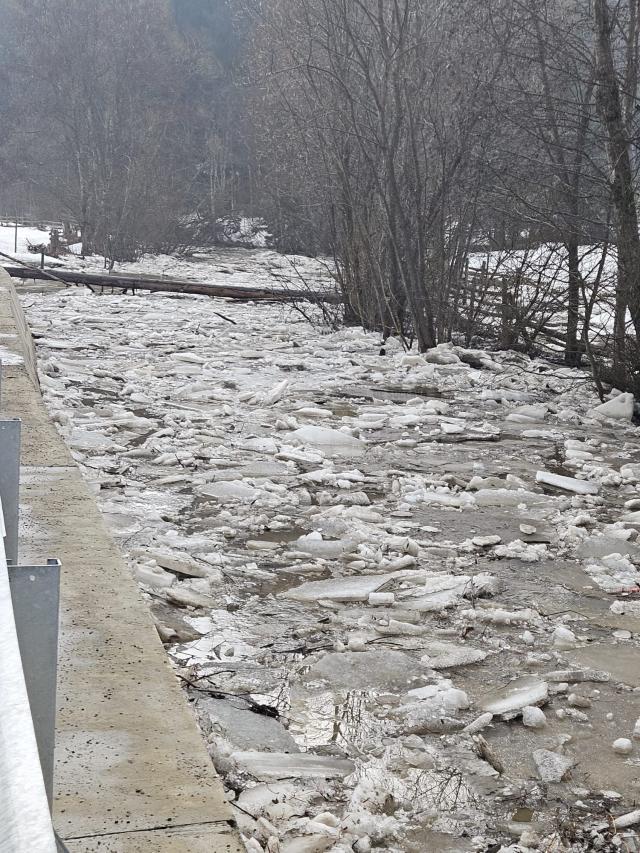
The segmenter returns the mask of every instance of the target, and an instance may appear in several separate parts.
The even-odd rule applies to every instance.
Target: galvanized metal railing
[[[27,690],[13,609],[9,572],[3,545],[0,549],[0,800],[0,851],[32,851],[36,853],[56,853],[56,843]],[[4,520],[1,534],[5,535]]]
[[[54,853],[65,848],[56,838],[51,819],[53,785],[60,563],[54,559],[41,566],[19,566],[18,558],[19,491],[21,424],[19,420],[0,420],[0,853]]]

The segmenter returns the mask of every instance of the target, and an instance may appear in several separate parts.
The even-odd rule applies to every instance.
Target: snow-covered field
[[[164,296],[97,296],[79,289],[23,296],[37,342],[45,402],[78,461],[149,602],[160,635],[194,699],[213,760],[224,780],[250,851],[293,853],[392,851],[586,850],[607,848],[608,816],[633,810],[640,783],[640,668],[638,664],[640,629],[640,448],[628,398],[620,397],[602,414],[586,375],[508,353],[494,355],[448,347],[410,356],[390,345],[382,356],[378,336],[353,329],[328,334],[288,308]],[[241,254],[228,264],[254,282],[264,273],[259,254]]]
[[[30,251],[30,247],[48,246],[50,239],[50,232],[42,228],[19,225],[17,231],[17,253],[16,249],[16,232],[15,225],[4,223],[0,225],[0,252],[24,263],[39,266],[41,254]],[[45,258],[48,263],[56,262],[55,258]]]

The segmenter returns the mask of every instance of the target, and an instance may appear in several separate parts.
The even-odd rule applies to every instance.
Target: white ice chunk
[[[590,575],[597,585],[606,592],[612,594],[637,590],[640,585],[640,572],[631,562],[628,558],[618,553],[614,553],[601,558],[598,562],[591,562],[584,566],[585,572]]]
[[[490,535],[486,536],[477,536],[472,539],[472,543],[474,546],[483,548],[492,546],[500,544],[502,540],[499,535]]]
[[[199,491],[203,496],[215,498],[221,501],[233,500],[246,501],[253,501],[257,499],[261,492],[240,480],[233,480],[231,481],[225,481],[215,482],[204,487]]]
[[[495,577],[485,572],[475,576],[457,576],[445,573],[429,573],[426,578],[425,587],[421,590],[414,590],[406,596],[397,596],[400,605],[405,609],[423,612],[437,612],[454,606],[466,596],[495,591],[496,585]]]
[[[466,425],[462,422],[456,422],[451,421],[447,422],[442,422],[440,425],[440,430],[445,434],[460,434],[465,431]]]
[[[466,508],[474,506],[475,502],[475,497],[465,492],[457,493],[447,490],[440,491],[420,489],[404,495],[404,500],[410,504],[424,503],[432,505],[437,505],[448,506],[454,508]]]
[[[468,734],[475,734],[490,725],[493,719],[493,714],[489,713],[484,713],[470,723],[463,729],[463,733]]]
[[[578,494],[587,495],[594,495],[598,494],[599,488],[595,483],[585,481],[554,474],[550,472],[542,471],[538,471],[536,475],[536,482],[548,485]]]
[[[311,753],[297,753],[293,754],[272,752],[239,751],[231,754],[231,759],[243,770],[258,779],[313,778],[329,778],[338,777],[343,778],[354,771],[354,763],[348,760],[333,758],[329,756],[318,756]]]
[[[503,688],[492,692],[480,705],[481,709],[485,712],[501,716],[513,716],[527,706],[536,706],[547,701],[548,695],[548,683],[533,676],[525,676],[515,680]]]
[[[481,489],[475,492],[475,501],[477,505],[482,507],[493,506],[515,507],[521,504],[532,504],[541,503],[547,500],[546,496],[528,491],[504,488],[499,489]]]
[[[526,727],[536,729],[543,729],[547,724],[546,716],[543,711],[537,706],[528,706],[523,709],[523,725]]]
[[[427,351],[424,355],[425,360],[431,364],[446,365],[461,364],[461,360],[452,350],[450,344],[441,344],[432,349]]]
[[[265,406],[270,406],[281,400],[285,395],[290,383],[288,379],[282,381],[272,389],[263,394],[260,399],[261,404]]]
[[[620,474],[625,481],[636,483],[640,482],[640,464],[635,463],[624,464],[620,469]]]
[[[395,572],[386,574],[370,575],[363,575],[350,577],[308,582],[282,593],[282,597],[300,601],[316,601],[320,600],[352,602],[367,601],[370,594],[376,592],[390,581],[415,574],[420,580],[424,580],[424,572]]]
[[[393,606],[395,602],[395,594],[391,593],[371,592],[368,597],[368,603],[372,606]]]
[[[460,615],[464,618],[482,623],[500,625],[522,625],[538,622],[540,618],[539,613],[531,608],[527,608],[516,610],[508,610],[504,607],[491,605],[478,607],[461,611]]]
[[[542,560],[546,560],[549,555],[546,545],[539,544],[535,545],[530,545],[520,539],[516,539],[505,545],[497,545],[494,551],[495,556],[515,560],[522,560],[523,563],[538,563]]]
[[[291,437],[302,444],[317,448],[328,454],[347,455],[355,455],[363,453],[365,449],[365,443],[346,432],[313,425],[307,425],[300,428],[291,433]]]
[[[175,581],[175,576],[164,570],[158,566],[142,565],[138,564],[133,567],[133,574],[137,581],[140,583],[157,590],[167,589],[172,586]]]
[[[329,559],[335,559],[354,547],[354,543],[349,540],[334,540],[324,539],[321,533],[317,532],[313,532],[302,536],[293,542],[290,547],[297,551],[305,553],[318,558]]]
[[[617,754],[626,756],[631,754],[633,751],[633,745],[632,741],[626,738],[619,738],[613,742],[612,747]]]
[[[466,645],[443,641],[429,640],[426,647],[427,653],[421,659],[421,663],[433,669],[447,669],[470,665],[479,662],[484,661],[487,657],[487,652]]]
[[[125,449],[119,447],[113,439],[97,431],[91,431],[74,428],[68,440],[70,445],[75,449],[82,451],[104,451],[108,450],[113,451],[119,449]]]
[[[527,405],[520,407],[508,415],[506,419],[508,421],[520,423],[530,423],[543,421],[548,411],[548,406],[541,404],[539,405]]]
[[[587,415],[600,419],[604,419],[608,418],[628,421],[632,421],[634,410],[634,395],[629,393],[619,395],[608,401],[589,410]]]
[[[562,650],[574,649],[577,644],[577,639],[574,633],[569,629],[563,626],[558,626],[554,631],[552,637],[552,641],[555,648]]]

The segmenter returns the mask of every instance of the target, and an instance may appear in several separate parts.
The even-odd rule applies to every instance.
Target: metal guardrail
[[[18,543],[21,421],[0,419],[0,853],[54,853],[65,848],[55,835],[50,814],[53,790],[60,562],[52,560],[41,566],[19,566]]]

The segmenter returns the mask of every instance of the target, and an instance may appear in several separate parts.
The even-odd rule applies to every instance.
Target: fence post
[[[505,349],[510,349],[515,345],[513,324],[514,318],[513,295],[510,289],[511,283],[507,276],[503,276],[501,282],[501,346]]]

